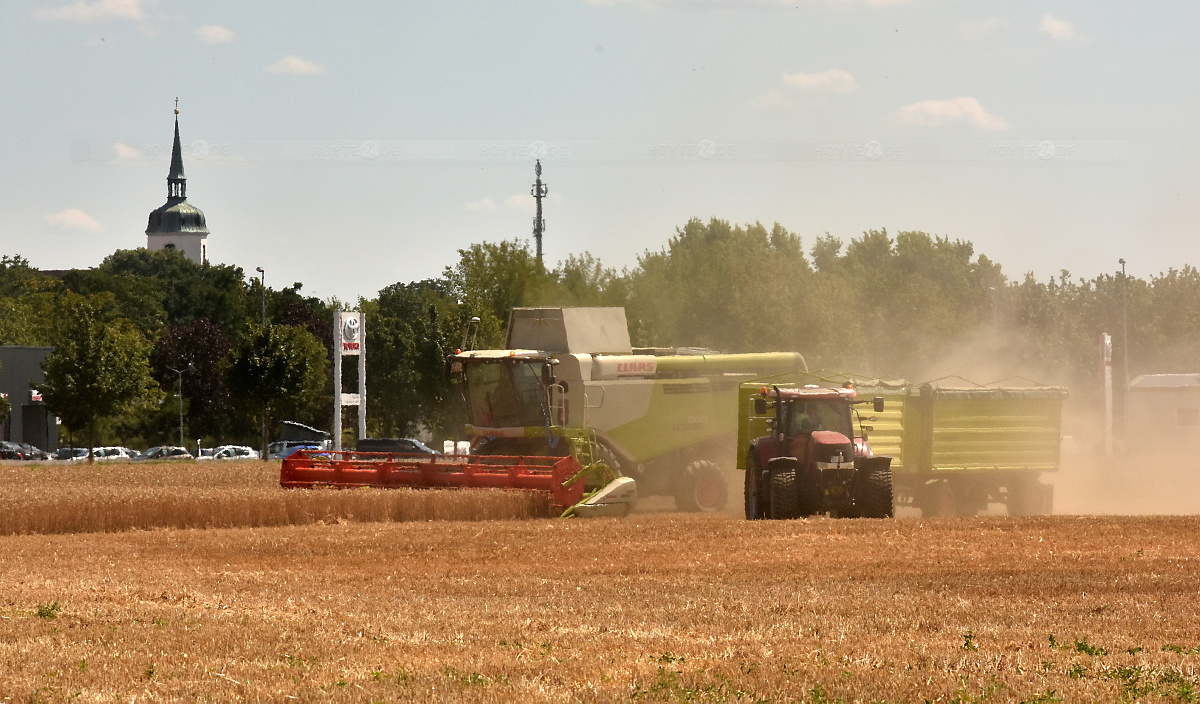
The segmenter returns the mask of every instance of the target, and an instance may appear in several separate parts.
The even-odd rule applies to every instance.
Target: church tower
[[[209,232],[206,227],[205,216],[201,210],[186,201],[186,181],[182,160],[178,118],[179,111],[176,102],[174,139],[169,173],[167,178],[168,198],[166,203],[150,213],[146,232],[148,250],[178,249],[194,262],[202,264],[208,261],[207,240]]]

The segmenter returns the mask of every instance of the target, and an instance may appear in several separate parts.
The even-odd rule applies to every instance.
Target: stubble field
[[[1042,701],[1193,700],[1200,685],[1200,520],[1189,517],[1075,517],[749,522],[723,517],[649,512],[622,519],[365,522],[353,514],[304,525],[138,530],[109,533],[7,535],[0,538],[0,701],[149,699],[459,701]],[[29,480],[24,502],[0,492],[5,519],[38,503],[39,484]],[[429,507],[444,499],[429,495],[412,499]],[[141,488],[149,497],[181,490]]]

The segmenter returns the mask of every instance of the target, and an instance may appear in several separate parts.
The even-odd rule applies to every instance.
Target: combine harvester
[[[552,308],[515,308],[510,315],[505,350],[461,350],[449,358],[450,371],[461,379],[468,419],[465,429],[472,446],[471,454],[424,456],[361,453],[303,452],[285,462],[280,476],[282,486],[496,487],[550,492],[553,504],[569,516],[619,515],[631,509],[639,495],[671,495],[680,510],[719,511],[728,503],[728,471],[733,469],[737,427],[738,384],[762,376],[806,371],[804,359],[797,353],[717,354],[701,350],[632,347],[623,308]]]

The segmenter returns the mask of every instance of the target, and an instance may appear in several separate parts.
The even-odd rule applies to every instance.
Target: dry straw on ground
[[[131,531],[113,534],[0,536],[0,701],[136,699],[418,701],[1051,701],[1192,701],[1200,684],[1200,520],[1192,518],[1002,518],[750,522],[714,517],[662,514],[598,520],[384,523],[241,529]]]
[[[545,516],[551,511],[546,496],[527,492],[478,491],[286,490],[279,487],[279,462],[164,462],[160,463],[34,464],[5,463],[0,469],[0,534],[106,532],[135,529],[284,526],[336,521],[490,520]]]

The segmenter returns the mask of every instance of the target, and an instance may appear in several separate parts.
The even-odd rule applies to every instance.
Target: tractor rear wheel
[[[787,468],[785,469],[775,469],[770,472],[771,481],[770,488],[770,519],[793,519],[798,517],[800,498],[796,468]]]
[[[859,483],[857,488],[859,493],[856,504],[860,507],[857,515],[868,518],[889,518],[894,516],[893,492],[891,471],[887,468],[876,468],[868,470]]]
[[[755,452],[752,450],[747,457],[745,475],[744,493],[745,515],[747,520],[755,520],[767,518],[767,509],[769,502],[767,492],[767,485],[761,481],[761,469]]]
[[[676,505],[679,510],[691,512],[716,512],[724,509],[728,501],[728,488],[724,475],[715,463],[705,460],[696,460],[687,465],[680,474],[675,495]]]

